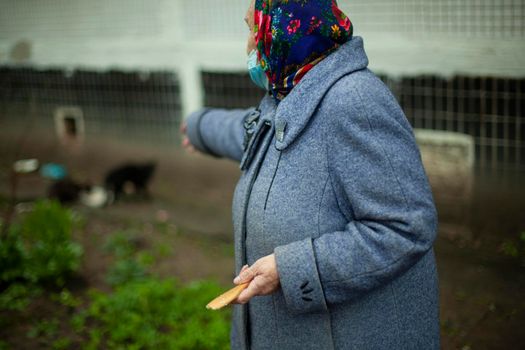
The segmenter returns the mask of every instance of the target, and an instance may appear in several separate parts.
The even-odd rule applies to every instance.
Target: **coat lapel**
[[[276,148],[282,151],[292,143],[305,127],[328,90],[342,77],[355,71],[362,70],[368,66],[368,59],[365,53],[363,45],[363,41],[361,37],[356,36],[350,41],[341,46],[339,49],[331,54],[318,64],[306,75],[287,97],[280,102],[277,109],[275,118]],[[348,62],[342,66],[341,62]]]

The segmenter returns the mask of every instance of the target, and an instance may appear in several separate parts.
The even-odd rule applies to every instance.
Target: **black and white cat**
[[[53,182],[48,189],[48,197],[59,201],[63,204],[73,204],[80,200],[84,205],[92,207],[101,207],[105,205],[111,204],[125,195],[131,194],[141,196],[145,198],[149,197],[148,186],[153,176],[156,166],[155,162],[148,162],[150,163],[138,164],[127,163],[112,169],[106,174],[104,182],[104,187],[87,184],[78,183],[69,178],[67,178]]]

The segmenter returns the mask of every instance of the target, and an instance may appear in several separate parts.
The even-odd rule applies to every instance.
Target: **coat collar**
[[[346,43],[315,66],[305,76],[289,95],[282,100],[277,107],[275,117],[276,149],[283,150],[292,143],[305,127],[319,104],[329,89],[342,77],[353,72],[364,69],[368,66],[368,59],[364,50],[362,37],[355,36],[350,41]],[[264,103],[268,104],[268,97]]]

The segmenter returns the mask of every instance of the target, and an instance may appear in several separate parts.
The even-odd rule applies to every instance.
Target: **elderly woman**
[[[248,67],[253,81],[268,92],[258,107],[246,110],[205,109],[192,114],[183,130],[187,135],[182,144],[217,157],[227,157],[240,162],[242,173],[234,194],[233,213],[237,284],[249,282],[234,307],[231,346],[236,349],[439,349],[439,338],[437,274],[432,246],[437,230],[436,210],[411,127],[395,99],[384,84],[367,67],[368,62],[361,37],[352,37],[352,25],[348,17],[340,11],[335,0],[254,0],[250,5],[246,19],[250,31],[248,47]]]

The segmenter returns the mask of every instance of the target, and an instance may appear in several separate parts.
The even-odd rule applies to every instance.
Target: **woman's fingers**
[[[249,264],[248,266],[247,264],[243,266],[240,272],[241,273],[245,271],[245,270],[249,268]]]
[[[244,265],[241,269],[239,273],[240,274],[236,277],[234,278],[233,283],[236,284],[240,284],[242,283],[237,283],[237,281],[239,281],[238,277],[240,275],[244,273],[244,271],[246,271],[249,267],[249,265]]]
[[[250,281],[256,276],[256,272],[253,266],[251,268],[246,265],[242,268],[242,269],[238,276],[232,281],[236,284],[240,284],[245,283]]]
[[[182,141],[182,145],[183,147],[191,152],[195,152],[196,150],[192,144],[187,136],[184,136]]]
[[[241,292],[236,301],[236,302],[240,304],[244,304],[246,303],[252,298],[256,296],[261,294],[263,286],[264,286],[264,278],[260,276],[256,276],[250,283],[246,289]]]
[[[237,298],[233,303],[238,304],[245,304],[254,296],[258,289],[254,282],[253,278],[255,277],[253,270],[247,265],[244,265],[238,275],[233,281],[233,283],[238,284],[246,283],[251,280],[251,282],[246,289],[242,291]],[[245,291],[249,289],[251,290],[246,295]],[[241,299],[241,295],[243,295]]]
[[[247,288],[237,297],[236,302],[240,304],[244,304],[251,300],[253,297],[258,296],[268,295],[276,291],[279,285],[279,284],[264,275],[258,275],[254,278],[253,278]]]
[[[184,121],[183,121],[180,126],[179,131],[180,129],[181,134],[183,134],[182,142],[182,146],[186,149],[191,152],[195,152],[196,150],[194,146],[191,143],[187,135],[186,136],[187,128],[187,123]]]
[[[279,287],[280,281],[276,266],[275,255],[272,254],[259,259],[250,268],[246,265],[242,268],[238,276],[234,280],[234,284],[250,283],[246,289],[239,295],[235,302],[242,304],[246,303],[255,296],[264,295],[268,295],[276,291]]]

